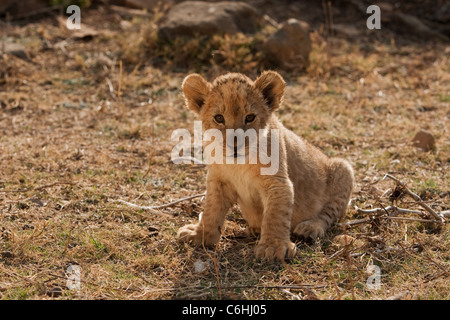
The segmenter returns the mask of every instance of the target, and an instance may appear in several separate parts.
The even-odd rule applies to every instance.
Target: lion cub
[[[255,129],[260,139],[262,134],[269,136],[275,131],[278,135],[279,152],[277,173],[270,175],[261,175],[260,167],[268,166],[260,162],[240,164],[227,162],[222,164],[214,163],[208,165],[207,190],[204,211],[200,218],[200,223],[187,225],[179,229],[177,237],[181,241],[190,241],[212,245],[219,241],[226,213],[237,202],[247,223],[250,231],[260,233],[260,238],[255,251],[257,257],[271,260],[275,258],[281,259],[294,257],[297,248],[290,238],[290,234],[311,238],[321,237],[330,226],[345,214],[353,186],[353,170],[347,161],[336,158],[330,158],[283,126],[276,116],[274,111],[280,107],[284,94],[285,82],[277,72],[265,71],[254,82],[242,74],[230,73],[220,76],[210,83],[198,74],[192,74],[186,77],[182,85],[182,90],[188,107],[199,114],[205,129],[217,129],[226,136],[226,129]],[[244,154],[248,156],[249,148],[236,146],[234,139],[230,142],[223,139],[224,156],[231,154],[235,157]],[[270,141],[267,147],[270,151],[271,145]]]

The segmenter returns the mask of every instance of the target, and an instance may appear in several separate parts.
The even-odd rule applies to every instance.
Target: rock
[[[61,287],[57,286],[54,287],[48,290],[46,290],[46,294],[51,297],[58,297],[63,295],[63,289]]]
[[[435,149],[435,140],[432,134],[431,133],[427,131],[422,130],[418,132],[417,132],[412,141],[413,141],[413,146],[416,147],[423,149],[425,151],[429,151]]]
[[[1,252],[0,255],[1,258],[7,260],[5,259],[9,259],[14,258],[14,254],[12,252],[8,251],[3,251],[5,252]]]
[[[200,273],[204,271],[207,267],[206,263],[203,261],[199,259],[198,260],[194,262],[194,273]]]
[[[263,45],[263,50],[269,62],[275,66],[286,70],[297,69],[303,69],[309,64],[309,56],[311,49],[311,41],[309,35],[309,26],[304,22],[294,19],[289,19],[281,24],[280,28],[272,35],[267,39]]]
[[[18,43],[13,43],[5,42],[7,43],[0,44],[0,51],[4,52],[4,53],[12,55],[24,60],[29,60],[29,57],[27,52],[26,51],[24,46]]]
[[[12,16],[13,18],[16,17],[30,16],[34,13],[37,13],[48,7],[48,1],[44,0],[23,0],[19,1],[13,0],[2,0],[0,3],[0,16],[8,14]]]
[[[148,236],[149,238],[157,236],[159,233],[159,228],[158,228],[154,226],[149,226],[148,229],[149,233]]]
[[[158,31],[158,35],[160,39],[168,41],[175,39],[177,37],[192,37],[196,35],[235,34],[239,32],[246,33],[252,33],[256,31],[260,23],[260,16],[254,7],[244,2],[235,2],[227,1],[212,3],[197,1],[186,1],[178,4],[171,8],[167,15],[165,20],[161,25]]]

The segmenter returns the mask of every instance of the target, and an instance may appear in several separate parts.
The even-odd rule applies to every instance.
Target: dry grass
[[[172,164],[170,134],[176,128],[193,128],[194,115],[184,107],[179,85],[188,71],[171,67],[153,67],[142,55],[142,39],[143,21],[134,18],[124,31],[115,15],[99,22],[96,11],[83,17],[83,22],[95,26],[100,33],[88,41],[73,38],[67,30],[49,20],[5,28],[2,36],[24,43],[32,55],[29,62],[7,55],[0,58],[0,298],[5,299],[46,299],[55,296],[59,299],[220,299],[383,299],[397,294],[418,299],[449,299],[449,241],[448,225],[441,228],[426,223],[377,220],[343,230],[336,226],[320,241],[310,244],[297,240],[299,249],[296,258],[285,264],[261,262],[255,259],[253,251],[256,239],[246,236],[244,222],[237,207],[229,215],[223,237],[216,249],[208,251],[177,242],[174,237],[179,227],[196,219],[203,207],[200,199],[190,200],[162,210],[158,214],[127,207],[111,200],[123,199],[144,205],[160,204],[205,191],[205,167]],[[288,86],[284,106],[278,113],[284,124],[316,145],[329,155],[345,157],[354,165],[357,183],[352,198],[354,204],[363,209],[390,205],[389,195],[380,197],[385,190],[394,186],[392,181],[380,181],[385,173],[391,173],[405,182],[437,211],[449,209],[450,136],[448,132],[450,81],[449,45],[415,44],[398,47],[393,43],[364,41],[357,44],[340,39],[324,39],[315,32],[310,66],[306,73],[286,75]],[[436,139],[437,149],[426,153],[412,146],[411,139],[420,128],[431,131]],[[82,285],[79,291],[66,289],[66,267],[80,265]],[[371,263],[381,267],[381,289],[368,290],[366,269]],[[343,246],[333,238],[343,233],[356,239],[351,245]],[[416,209],[417,205],[406,197],[397,203],[403,207]],[[363,218],[352,206],[348,211],[347,220]],[[243,40],[238,37],[222,43],[235,52],[233,44]],[[122,74],[119,69],[119,60],[124,60]],[[203,266],[202,272],[194,272],[197,265]]]

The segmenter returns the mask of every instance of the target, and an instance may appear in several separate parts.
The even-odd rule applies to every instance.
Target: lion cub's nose
[[[227,142],[227,147],[231,152],[231,150],[235,152],[233,153],[234,157],[237,157],[239,148],[238,147],[236,143],[233,143],[231,144]]]
[[[234,158],[237,158],[238,156],[238,149],[235,145],[234,150]]]
[[[232,143],[227,142],[227,146],[230,151],[233,151],[233,155],[235,158],[239,156],[239,151],[243,145],[244,144],[238,145],[237,146],[237,142],[233,141],[232,142]]]

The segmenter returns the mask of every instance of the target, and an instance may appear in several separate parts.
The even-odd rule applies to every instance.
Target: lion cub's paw
[[[261,234],[261,228],[259,227],[254,227],[248,226],[246,230],[247,235],[254,237],[255,237]]]
[[[290,241],[276,241],[271,242],[270,241],[264,242],[260,241],[257,245],[255,249],[256,257],[260,259],[265,259],[271,261],[275,258],[282,260],[286,258],[293,258],[296,253],[296,247],[294,243]]]
[[[203,230],[202,226],[199,224],[190,224],[180,228],[177,234],[178,240],[184,242],[192,242],[196,244],[202,244],[203,242],[207,245],[214,245],[219,241],[220,237],[220,232],[216,231],[217,232],[212,232],[207,230]]]
[[[322,221],[318,220],[307,220],[297,224],[293,231],[293,233],[306,239],[310,238],[314,240],[318,237],[323,237],[323,236],[325,232],[325,226],[324,226]]]

